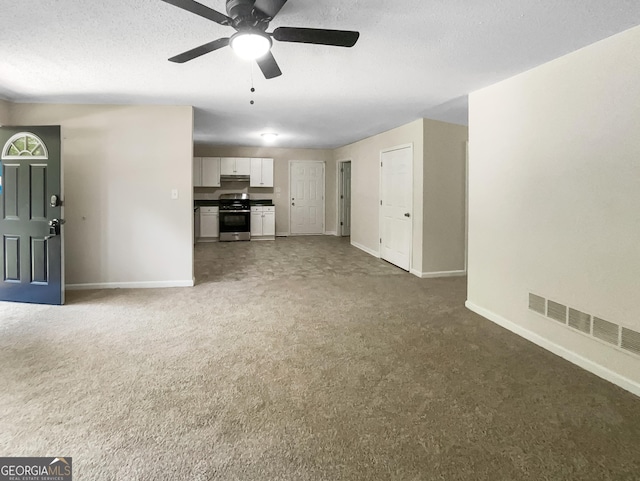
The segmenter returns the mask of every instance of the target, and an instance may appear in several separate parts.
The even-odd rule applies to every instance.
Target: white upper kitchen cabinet
[[[205,187],[220,187],[221,163],[221,159],[218,157],[202,157],[202,168],[201,185]]]
[[[198,187],[202,186],[202,159],[199,157],[193,157],[193,186]]]
[[[236,158],[236,175],[244,175],[249,176],[251,171],[251,159],[249,158]]]
[[[251,158],[250,187],[274,187],[274,164],[272,158]]]
[[[251,171],[251,159],[247,158],[223,157],[221,160],[221,175],[225,176],[234,175],[242,175],[249,176]]]
[[[236,169],[235,164],[235,158],[222,157],[221,160],[221,175],[225,176],[226,175],[234,175]]]

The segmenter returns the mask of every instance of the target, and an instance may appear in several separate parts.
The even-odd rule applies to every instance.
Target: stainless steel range
[[[251,211],[249,195],[245,194],[221,194],[219,200],[219,221],[220,241],[231,241],[250,240],[250,227]]]

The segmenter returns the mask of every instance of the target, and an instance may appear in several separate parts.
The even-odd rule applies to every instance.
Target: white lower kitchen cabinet
[[[251,240],[275,240],[275,206],[251,206]]]
[[[219,207],[215,206],[200,207],[200,237],[198,241],[202,242],[211,241],[219,240]]]

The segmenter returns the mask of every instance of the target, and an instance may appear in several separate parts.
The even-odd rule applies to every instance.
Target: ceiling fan
[[[193,0],[161,0],[213,21],[221,25],[230,26],[237,31],[231,37],[220,38],[170,58],[171,62],[184,63],[208,53],[230,45],[237,55],[244,59],[256,60],[266,79],[279,77],[282,73],[271,51],[272,38],[284,42],[293,42],[345,47],[353,47],[359,38],[359,32],[352,31],[286,27],[276,28],[272,33],[266,32],[270,21],[274,18],[288,0],[226,0],[227,16]]]

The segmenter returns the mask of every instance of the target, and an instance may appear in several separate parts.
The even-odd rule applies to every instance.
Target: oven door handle
[[[251,210],[219,210],[219,213],[227,213],[231,214],[238,213],[251,213]]]

